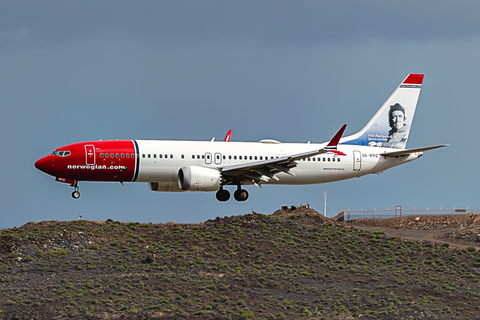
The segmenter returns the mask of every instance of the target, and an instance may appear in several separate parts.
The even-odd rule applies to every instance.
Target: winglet
[[[346,128],[347,124],[344,124],[340,130],[334,136],[326,147],[326,149],[332,148],[336,149],[337,146]]]
[[[227,134],[224,139],[225,142],[231,141],[232,134],[232,130],[229,130]]]
[[[334,153],[337,155],[346,155],[346,154],[342,152],[337,150],[337,146],[346,128],[347,124],[344,124],[341,128],[335,135],[324,149]]]

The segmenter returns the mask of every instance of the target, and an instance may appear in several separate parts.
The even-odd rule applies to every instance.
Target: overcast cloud
[[[0,130],[3,155],[0,159],[0,228],[19,226],[29,221],[76,219],[81,212],[85,219],[166,222],[196,222],[219,216],[244,214],[253,210],[269,214],[284,205],[315,204],[327,191],[329,217],[344,208],[386,208],[401,205],[405,208],[480,207],[476,193],[480,176],[477,161],[480,156],[477,146],[480,91],[480,42],[479,1],[301,1],[245,1],[239,2],[217,1],[15,1],[0,3]],[[360,130],[408,73],[426,73],[408,148],[450,143],[449,148],[427,152],[421,159],[374,176],[321,185],[247,187],[251,197],[244,203],[215,201],[215,193],[156,193],[149,190],[147,184],[80,183],[81,199],[70,199],[71,188],[36,170],[33,163],[59,146],[75,142],[102,139],[182,139],[200,140],[221,139],[233,128],[233,141],[250,141],[271,138],[286,142],[326,142],[344,123],[348,124],[346,136]]]

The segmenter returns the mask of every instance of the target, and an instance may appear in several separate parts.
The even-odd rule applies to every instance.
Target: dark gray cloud
[[[480,9],[477,1],[448,2],[444,1],[304,1],[300,2],[262,1],[239,2],[155,1],[130,2],[124,1],[13,1],[0,3],[0,136],[0,146],[5,155],[0,158],[2,177],[0,184],[0,229],[32,221],[77,219],[79,211],[87,219],[100,220],[197,222],[218,216],[256,212],[271,213],[282,205],[315,204],[326,190],[329,194],[329,212],[333,214],[344,208],[383,208],[401,205],[406,208],[479,206],[476,194],[480,173],[476,168],[480,152],[475,149],[479,114],[480,38],[476,16]],[[82,196],[77,202],[70,198],[71,189],[35,169],[32,163],[57,147],[79,141],[106,139],[176,139],[209,140],[214,136],[220,139],[232,128],[234,141],[256,141],[269,137],[285,142],[327,141],[343,123],[348,123],[346,135],[360,130],[399,83],[409,73],[425,73],[425,80],[410,138],[411,148],[450,142],[451,148],[427,152],[420,160],[374,176],[323,185],[250,187],[251,198],[246,203],[217,203],[213,193],[156,193],[149,191],[147,184],[81,183]]]
[[[261,45],[316,45],[324,43],[336,43],[356,39],[360,41],[373,37],[389,40],[414,40],[421,41],[450,38],[455,40],[480,34],[480,27],[477,16],[480,11],[480,3],[476,1],[455,2],[451,1],[353,1],[243,1],[239,2],[221,1],[144,1],[140,2],[124,1],[14,1],[1,3],[0,18],[0,45],[42,43],[46,41],[61,43],[89,37],[108,31],[125,32],[141,41],[162,42],[175,42],[190,41],[197,42],[226,39],[252,42]]]

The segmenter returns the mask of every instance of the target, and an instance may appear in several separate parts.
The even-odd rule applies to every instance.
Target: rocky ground
[[[457,214],[455,215],[442,215],[420,216],[396,217],[385,219],[374,219],[356,220],[348,222],[351,225],[368,228],[374,230],[379,230],[389,235],[402,238],[410,238],[410,239],[431,241],[441,243],[448,243],[455,247],[465,248],[471,246],[480,249],[480,215],[472,214]]]
[[[29,223],[19,228],[0,230],[0,319],[148,319],[152,318],[308,319],[480,319],[480,311],[477,300],[480,295],[480,223],[477,215],[421,216],[341,222],[333,221],[308,208],[285,207],[270,215],[252,214],[212,219],[200,224],[156,224],[124,223],[110,220],[103,222],[85,221]]]

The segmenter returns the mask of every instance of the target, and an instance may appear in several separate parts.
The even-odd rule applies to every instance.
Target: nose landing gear
[[[76,183],[70,185],[75,188],[74,189],[74,190],[71,195],[72,195],[72,198],[77,199],[80,197],[80,194],[77,182],[74,182]]]

